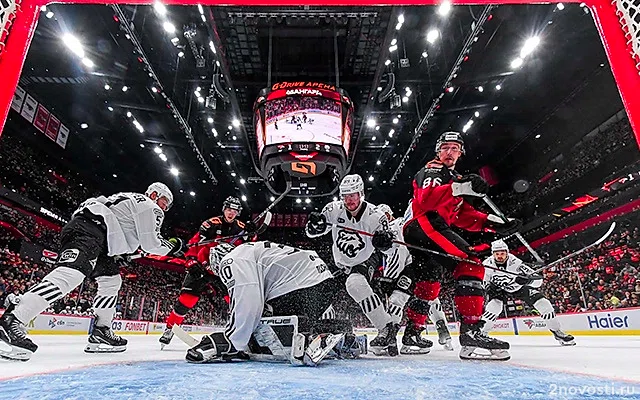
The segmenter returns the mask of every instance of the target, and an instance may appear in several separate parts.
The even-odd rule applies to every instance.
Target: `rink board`
[[[557,315],[562,329],[574,335],[587,335],[592,336],[607,335],[626,336],[640,335],[640,308],[628,308],[621,310],[614,310]],[[49,314],[41,314],[27,324],[27,328],[30,334],[44,334],[63,335],[88,334],[94,319],[90,317]],[[497,319],[491,332],[492,335],[551,335],[544,320],[537,316],[521,317]],[[161,334],[166,327],[165,323],[115,319],[112,323],[112,328],[117,334],[140,335]],[[188,325],[181,325],[185,331],[192,334],[206,334],[221,329],[220,327]],[[449,322],[448,327],[452,334],[459,334],[459,324],[455,322]],[[355,329],[358,334],[375,334],[375,329]],[[433,335],[437,334],[435,326],[430,324],[427,328],[427,333]]]

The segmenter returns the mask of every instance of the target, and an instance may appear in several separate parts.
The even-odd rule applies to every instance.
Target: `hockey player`
[[[226,289],[218,277],[212,274],[208,267],[210,249],[218,244],[209,240],[232,236],[238,236],[226,240],[238,245],[250,238],[255,239],[255,224],[251,221],[246,224],[236,218],[242,211],[242,205],[239,198],[228,196],[223,204],[222,215],[210,218],[202,223],[199,230],[188,242],[191,246],[185,255],[186,260],[185,267],[187,271],[179,297],[174,305],[173,309],[166,319],[166,328],[159,340],[162,347],[169,344],[173,337],[172,327],[176,324],[181,325],[186,315],[197,303],[200,297],[208,287],[218,295],[226,296]],[[206,241],[210,243],[198,244]],[[246,236],[240,236],[245,232]]]
[[[38,348],[26,335],[25,325],[54,302],[60,299],[81,284],[85,277],[96,278],[97,292],[92,305],[96,318],[85,352],[120,352],[126,350],[127,340],[115,335],[111,329],[118,293],[122,282],[118,267],[111,257],[135,253],[140,248],[145,252],[158,255],[179,254],[183,248],[181,240],[164,240],[160,234],[165,212],[171,207],[173,196],[167,186],[161,183],[152,183],[144,194],[134,193],[120,193],[107,197],[101,196],[86,200],[73,214],[70,222],[63,227],[60,238],[61,245],[55,268],[25,294],[21,296],[20,302],[14,307],[10,307],[0,319],[0,340],[10,347],[10,352],[4,345],[0,347],[0,356],[10,359],[27,361]]]
[[[371,282],[375,271],[381,264],[381,256],[377,249],[390,256],[392,249],[393,235],[388,226],[387,218],[370,203],[364,200],[364,182],[358,174],[345,176],[339,186],[341,199],[327,204],[320,213],[316,212],[310,213],[306,227],[307,236],[312,238],[321,236],[331,231],[333,240],[332,251],[336,266],[344,271],[348,276],[346,280],[346,289],[349,294],[360,306],[364,313],[378,331],[378,336],[372,340],[369,346],[375,354],[388,354],[395,357],[398,353],[397,340],[399,326],[387,312],[379,296],[372,291]],[[373,233],[373,237],[362,235],[354,231],[338,227],[337,225]]]
[[[508,296],[522,300],[537,310],[545,321],[555,338],[561,345],[570,346],[575,345],[574,337],[562,331],[551,302],[538,290],[542,284],[542,279],[529,280],[490,269],[485,269],[485,275],[484,279],[487,290],[488,302],[481,320],[486,321],[482,331],[488,333],[502,311],[504,298]],[[492,256],[483,261],[484,265],[495,267],[517,274],[529,275],[534,272],[531,268],[524,264],[521,259],[510,253],[507,244],[502,240],[496,240],[491,245]]]
[[[414,248],[408,249],[412,256],[416,283],[414,294],[421,303],[421,308],[413,304],[407,310],[409,332],[419,332],[424,325],[429,303],[438,297],[443,272],[452,275],[455,281],[455,305],[461,317],[460,336],[461,351],[460,359],[482,358],[508,360],[509,343],[485,336],[482,330],[481,316],[483,312],[484,298],[483,284],[484,269],[471,246],[452,230],[453,226],[469,231],[489,231],[504,235],[508,235],[518,230],[521,224],[517,219],[506,222],[494,215],[488,215],[474,209],[465,198],[470,197],[484,197],[490,187],[480,176],[473,174],[463,176],[457,173],[454,168],[460,156],[464,154],[464,142],[459,132],[445,132],[438,139],[435,147],[436,157],[427,163],[416,175],[413,182],[412,212],[403,229],[405,243],[450,254],[473,262],[460,262],[444,257],[434,257]],[[476,348],[489,350],[490,355],[475,352]]]
[[[237,358],[246,358],[246,354],[252,352],[252,334],[258,329],[264,309],[268,308],[273,316],[286,316],[297,315],[307,319],[309,326],[319,325],[323,313],[331,303],[336,284],[330,271],[316,252],[304,250],[266,241],[247,243],[234,248],[231,244],[222,243],[211,250],[210,267],[222,280],[229,290],[230,302],[230,317],[224,332],[216,332],[204,337],[198,345],[187,351],[186,360],[195,363],[200,363]],[[322,357],[326,355],[342,336],[324,337],[325,341],[306,339],[306,343],[300,343],[302,348],[327,344],[327,348]],[[293,337],[294,342],[301,339]]]
[[[383,257],[383,268],[382,275],[379,280],[389,287],[386,292],[391,292],[388,301],[388,311],[395,323],[400,323],[407,302],[411,296],[413,288],[412,281],[409,277],[412,259],[406,246],[394,244],[392,255]],[[438,332],[438,342],[448,350],[453,350],[451,336],[447,326],[446,316],[442,310],[440,299],[436,299],[428,302],[429,309],[428,313]],[[422,337],[420,331],[412,331],[413,323],[405,329],[402,340],[401,354],[428,354],[433,342]],[[397,241],[404,241],[402,230],[404,218],[394,218],[392,209],[387,204],[380,204],[376,208],[388,217],[390,228]],[[409,304],[421,301],[414,297]],[[407,269],[407,275],[404,274]]]

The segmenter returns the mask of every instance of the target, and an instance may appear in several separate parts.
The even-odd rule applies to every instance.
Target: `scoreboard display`
[[[313,82],[281,82],[262,90],[254,104],[254,121],[258,154],[261,173],[271,191],[275,193],[281,192],[282,178],[295,180],[293,195],[319,196],[333,192],[345,171],[350,148],[351,135],[353,128],[353,104],[345,91],[328,84]]]

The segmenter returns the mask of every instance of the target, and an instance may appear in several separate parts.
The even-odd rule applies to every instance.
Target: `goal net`
[[[0,0],[0,57],[5,46],[4,45],[9,32],[10,27],[12,22],[15,17],[18,6],[15,0]]]
[[[618,16],[627,39],[627,43],[638,68],[639,75],[640,73],[640,2],[637,0],[613,0],[614,5],[615,4],[618,11]]]

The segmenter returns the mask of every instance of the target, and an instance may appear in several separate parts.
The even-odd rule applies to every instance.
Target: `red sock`
[[[178,299],[177,303],[172,311],[166,320],[167,328],[171,328],[175,324],[180,325],[183,321],[186,314],[189,310],[193,308],[199,299],[199,297],[189,293],[181,293]]]
[[[427,315],[420,314],[414,311],[410,308],[407,308],[406,314],[409,321],[413,322],[414,325],[418,327],[422,327],[425,325],[426,321]]]
[[[461,316],[462,322],[466,324],[472,324],[477,323],[480,319],[483,312],[484,301],[484,297],[480,296],[459,296],[454,296],[454,301],[457,309]]]
[[[185,317],[180,315],[176,314],[175,310],[172,310],[166,320],[166,324],[167,328],[172,328],[174,324],[175,325],[181,325]]]

